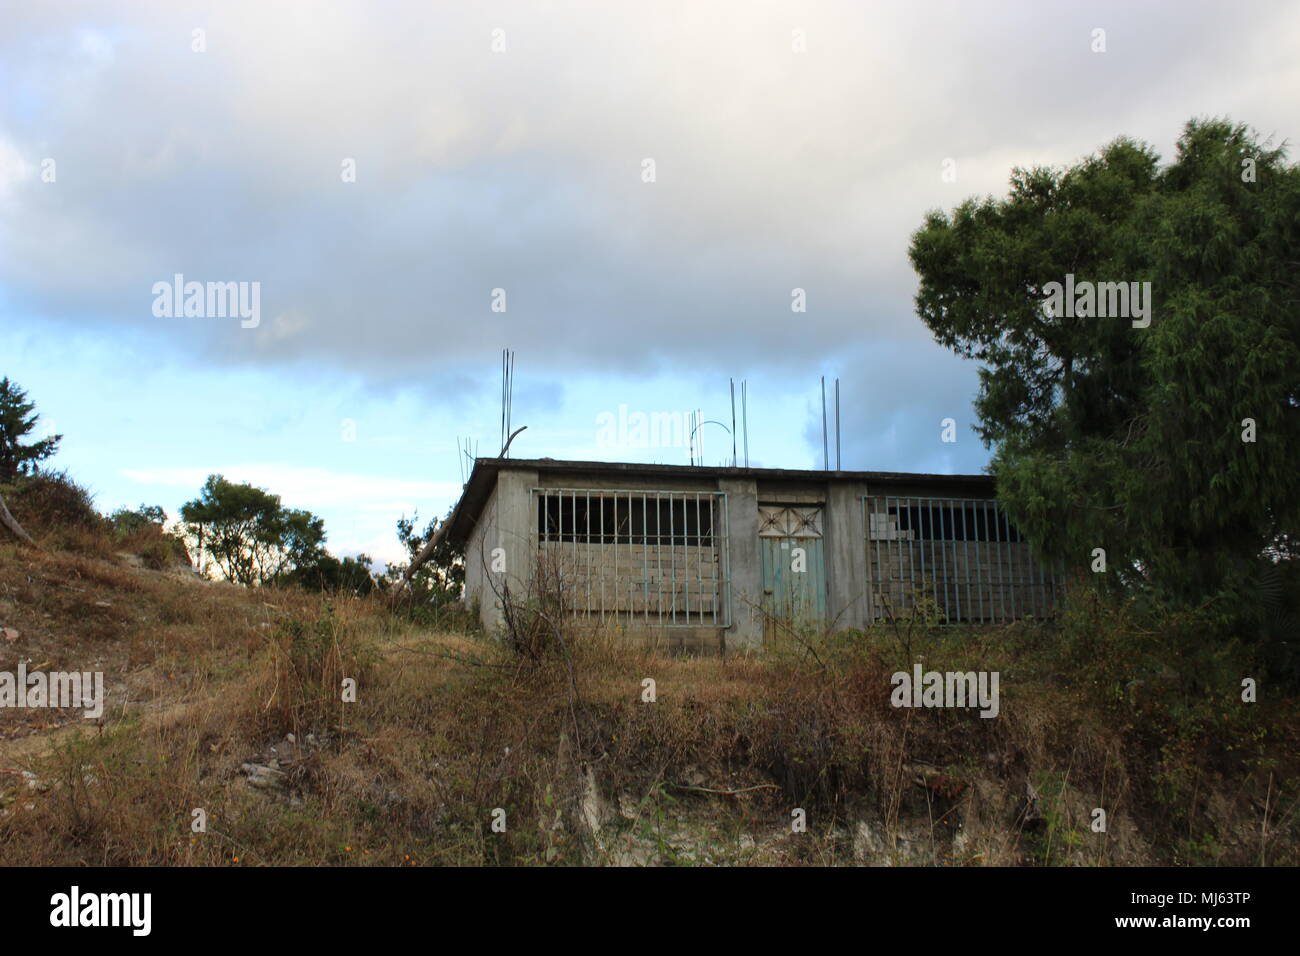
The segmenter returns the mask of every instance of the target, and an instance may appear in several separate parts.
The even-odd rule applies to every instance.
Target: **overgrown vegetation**
[[[127,708],[115,705],[101,734],[69,732],[28,765],[35,778],[0,773],[0,853],[8,863],[241,865],[683,863],[1050,865],[1056,864],[1298,864],[1295,700],[1266,690],[1255,705],[1240,702],[1237,666],[1198,660],[1194,681],[1162,664],[1199,624],[1190,617],[1157,634],[1099,599],[1077,607],[1058,623],[975,630],[934,627],[923,618],[837,635],[808,626],[783,630],[762,654],[735,658],[666,658],[628,645],[613,633],[561,630],[534,644],[487,635],[433,633],[390,611],[385,601],[175,579],[71,557],[41,556],[16,572],[10,551],[0,555],[0,611],[24,629],[54,602],[75,566],[86,595],[118,605],[129,587],[133,620],[98,638],[103,652],[131,659]],[[890,674],[917,661],[935,670],[998,669],[1004,694],[999,720],[983,720],[972,711],[895,709],[889,705]],[[263,779],[245,769],[275,758],[279,765]],[[206,812],[207,833],[191,832],[193,809]],[[341,697],[344,678],[358,681],[355,704]],[[1107,809],[1106,832],[1091,829],[1096,807]],[[806,813],[807,832],[791,832],[793,810]]]
[[[433,538],[440,524],[438,520],[431,520],[422,532],[418,531],[419,519],[417,514],[410,518],[404,516],[397,521],[397,537],[409,556],[405,562],[389,563],[377,586],[395,596],[394,610],[411,621],[430,627],[453,630],[463,630],[477,627],[477,609],[465,605],[460,599],[464,586],[465,572],[463,547],[444,539],[439,542],[425,562],[418,567],[406,588],[396,593],[407,570]]]
[[[855,862],[957,865],[1298,864],[1297,704],[1256,641],[1216,641],[1214,614],[1191,608],[1151,626],[1143,608],[1080,587],[1059,621],[994,628],[942,628],[934,602],[919,594],[914,613],[869,630],[834,632],[808,622],[781,622],[761,654],[727,658],[670,658],[628,643],[614,630],[572,630],[557,581],[542,567],[529,594],[508,595],[505,633],[481,634],[472,609],[449,597],[456,571],[430,581],[428,604],[392,604],[384,591],[343,586],[314,593],[287,580],[254,589],[128,566],[132,540],[167,541],[155,508],[100,517],[86,492],[63,474],[38,472],[6,487],[23,519],[50,548],[45,554],[0,542],[0,623],[21,636],[0,646],[0,670],[13,670],[19,653],[50,668],[84,666],[88,647],[107,676],[111,703],[99,730],[75,713],[51,712],[44,727],[0,713],[0,859],[7,863],[124,864],[834,864]],[[1003,698],[998,720],[981,719],[973,710],[899,710],[890,705],[891,676],[920,662],[928,671],[998,670]],[[1242,701],[1242,677],[1258,681],[1258,702]],[[207,831],[191,831],[195,808],[206,813]],[[1098,807],[1108,815],[1105,832],[1092,828]],[[806,831],[791,830],[795,810],[805,814]]]
[[[62,550],[81,555],[109,558],[116,554],[129,554],[154,570],[189,567],[189,555],[181,536],[164,530],[165,514],[160,507],[143,505],[135,510],[119,509],[108,518],[97,511],[91,493],[64,471],[42,470],[19,476],[7,483],[0,483],[0,494],[19,523],[36,541],[53,550]]]
[[[1039,551],[1091,572],[1081,579],[1121,604],[1135,601],[1149,628],[1160,628],[1165,615],[1196,611],[1199,626],[1184,635],[1212,646],[1240,641],[1257,645],[1272,675],[1300,683],[1293,647],[1280,646],[1295,630],[1295,597],[1300,591],[1294,544],[1300,529],[1300,327],[1300,168],[1241,124],[1206,119],[1187,124],[1172,163],[1162,167],[1151,147],[1122,138],[1070,169],[1015,169],[1007,199],[968,200],[949,214],[933,212],[913,238],[909,255],[921,279],[916,309],[940,343],[981,364],[977,431],[991,448],[1000,498]],[[1145,306],[1132,298],[1146,284]]]

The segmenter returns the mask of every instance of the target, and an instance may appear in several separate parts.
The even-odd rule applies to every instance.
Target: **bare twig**
[[[761,784],[744,788],[728,790],[683,785],[670,783],[669,786],[679,790],[714,794],[731,796],[764,789],[782,790],[781,786],[774,784]]]

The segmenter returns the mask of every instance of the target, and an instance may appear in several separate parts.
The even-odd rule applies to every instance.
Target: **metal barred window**
[[[1061,574],[1042,565],[995,500],[885,496],[864,497],[871,599],[871,617],[877,621],[913,612],[919,599],[932,598],[947,623],[996,623],[1026,617],[1050,616],[1064,587]]]
[[[641,623],[658,626],[730,626],[726,493],[564,488],[532,490],[538,560],[559,588],[565,610],[592,622]]]

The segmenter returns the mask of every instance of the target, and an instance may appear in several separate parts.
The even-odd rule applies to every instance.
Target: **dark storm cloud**
[[[133,332],[205,361],[339,369],[378,384],[417,383],[509,344],[552,379],[589,370],[648,376],[665,367],[805,375],[838,364],[868,390],[853,414],[868,423],[914,399],[924,422],[973,389],[974,373],[926,376],[928,360],[949,369],[909,310],[915,281],[905,258],[908,238],[926,210],[1004,188],[1011,165],[1071,161],[1123,132],[1169,143],[1192,114],[1228,112],[1269,132],[1295,114],[1296,69],[1279,39],[1295,33],[1296,12],[1268,4],[969,5],[755,4],[473,6],[273,4],[203,5],[8,5],[0,51],[6,95],[0,105],[0,278],[12,315]],[[180,273],[191,279],[261,282],[262,323],[250,331],[222,319],[158,319],[150,312],[152,284]],[[791,313],[791,289],[806,289],[808,313]],[[57,160],[57,183],[40,182],[43,158]],[[1107,53],[1091,53],[1091,30],[1106,29]],[[939,180],[944,158],[957,161],[957,183]],[[492,289],[506,290],[508,312],[491,312]],[[641,181],[643,158],[656,161],[656,182]],[[805,32],[807,53],[792,52],[792,30]],[[192,30],[205,30],[206,53],[192,51]],[[356,183],[341,181],[345,159],[356,160]],[[492,53],[493,29],[504,30],[505,52]]]

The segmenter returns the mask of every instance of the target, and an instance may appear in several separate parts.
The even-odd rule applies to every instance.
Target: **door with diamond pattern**
[[[759,526],[760,550],[762,561],[764,625],[765,638],[770,638],[782,622],[822,622],[826,608],[826,587],[822,529],[822,506],[759,505]]]

